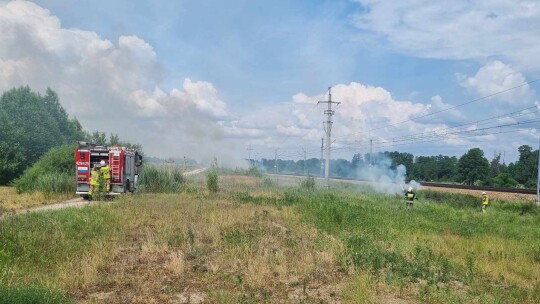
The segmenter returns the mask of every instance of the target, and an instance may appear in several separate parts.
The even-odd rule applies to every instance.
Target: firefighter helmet
[[[409,187],[408,190],[408,191],[412,191],[413,189],[413,187]]]
[[[105,166],[105,164],[106,164],[104,160],[101,160],[100,162],[100,166]]]

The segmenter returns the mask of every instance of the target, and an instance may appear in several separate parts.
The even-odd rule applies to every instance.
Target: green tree
[[[59,98],[56,92],[49,88],[47,88],[46,93],[42,98],[43,104],[44,102],[45,109],[49,114],[56,122],[61,133],[63,137],[63,143],[74,143],[84,137],[84,133],[80,124],[76,119],[70,119],[64,109],[59,102]]]
[[[421,180],[428,181],[432,181],[438,179],[437,164],[436,158],[432,157],[424,156],[418,156],[415,160],[414,166],[413,173],[414,178]]]
[[[472,148],[465,154],[459,159],[458,163],[457,172],[461,181],[466,183],[469,185],[473,185],[476,180],[485,181],[488,176],[489,172],[489,164],[488,160],[484,156],[484,152],[479,148]]]
[[[407,176],[409,180],[412,179],[413,173],[414,156],[412,154],[408,153],[403,153],[395,151],[393,152],[389,152],[391,153],[386,152],[392,161],[391,169],[395,169],[396,167],[400,165],[404,165],[406,167],[407,171]]]
[[[520,153],[519,159],[513,166],[509,166],[508,170],[509,172],[515,180],[529,188],[535,187],[536,183],[537,173],[537,166],[538,150],[533,151],[531,146],[523,145],[518,148],[519,155]]]
[[[84,136],[81,126],[75,118],[70,119],[59,102],[57,94],[49,88],[44,96],[31,91],[27,86],[12,89],[3,93],[0,99],[0,152],[0,185],[7,184],[17,177],[51,148],[62,144],[73,143]]]
[[[121,145],[120,140],[118,135],[116,134],[111,133],[109,137],[109,144],[112,146],[119,146]]]
[[[5,92],[0,99],[0,136],[1,146],[7,150],[2,149],[2,153],[0,153],[0,169],[1,183],[5,184],[21,174],[26,168],[52,147],[61,144],[63,138],[58,125],[54,118],[49,114],[44,103],[38,94],[32,92],[29,87],[22,87]]]
[[[107,145],[107,137],[105,133],[103,132],[95,131],[90,134],[87,135],[88,141],[90,141],[92,143],[99,145]]]
[[[457,168],[458,159],[455,156],[451,157],[447,156],[439,155],[434,158],[436,158],[437,170],[437,179],[440,180],[451,180],[454,178]]]
[[[512,177],[509,173],[500,173],[494,178],[493,179],[493,184],[498,187],[513,187],[517,186],[518,182],[514,179]]]

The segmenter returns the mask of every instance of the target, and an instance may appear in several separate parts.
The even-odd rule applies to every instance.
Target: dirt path
[[[64,201],[51,204],[47,205],[43,205],[38,207],[27,208],[14,210],[3,213],[0,210],[0,219],[7,217],[5,216],[10,216],[22,214],[31,212],[35,212],[51,210],[55,210],[67,208],[79,208],[88,205],[92,204],[96,204],[96,202],[87,201],[81,197],[71,199]],[[202,168],[189,171],[184,173],[184,176],[192,176],[204,172],[208,168]]]
[[[79,208],[83,206],[88,205],[93,202],[86,201],[81,197],[65,201],[43,206],[36,207],[9,211],[2,214],[0,214],[0,220],[5,218],[9,216],[13,216],[26,213],[43,211],[50,210],[56,210],[66,208],[75,207],[79,207]]]
[[[207,168],[199,168],[201,169],[197,169],[183,173],[184,176],[192,176],[203,172],[207,170]]]

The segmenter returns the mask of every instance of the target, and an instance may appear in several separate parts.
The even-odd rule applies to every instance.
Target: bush
[[[247,174],[248,176],[261,177],[264,175],[262,173],[257,167],[253,166],[249,166],[251,167],[247,170]]]
[[[210,170],[209,170],[206,177],[207,177],[207,186],[209,191],[214,193],[218,191],[218,174],[216,169],[214,168]]]
[[[308,176],[306,179],[301,182],[300,186],[303,188],[312,190],[315,189],[316,184],[315,180],[313,176]]]
[[[74,151],[75,147],[71,145],[64,145],[50,150],[37,161],[33,166],[28,169],[18,178],[14,182],[18,193],[38,191],[45,191],[48,193],[66,193],[75,191],[75,155]]]
[[[495,186],[500,187],[516,187],[518,184],[518,182],[514,179],[512,177],[509,173],[500,173],[500,174],[496,176],[493,180]]]

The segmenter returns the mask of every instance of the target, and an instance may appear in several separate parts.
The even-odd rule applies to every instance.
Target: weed
[[[207,180],[207,186],[209,191],[213,193],[217,192],[218,190],[218,175],[217,170],[214,170],[212,169],[208,171],[206,176]]]
[[[313,176],[309,176],[304,180],[302,181],[300,185],[301,187],[306,189],[311,190],[315,189],[316,184],[315,180]]]

